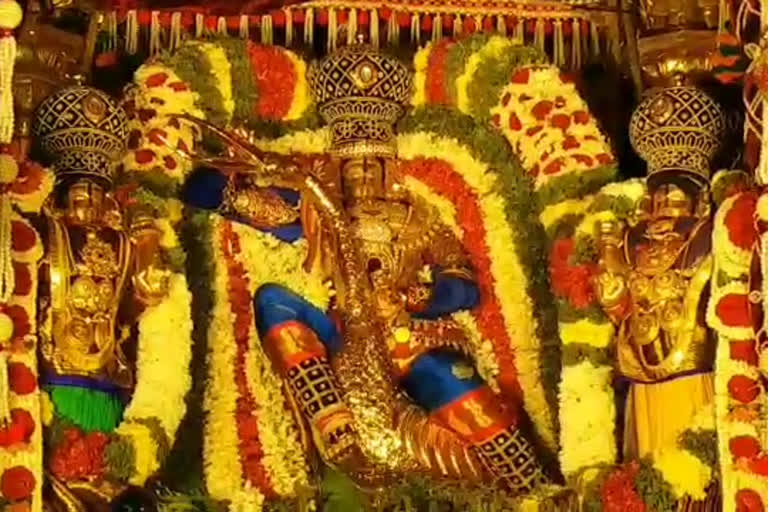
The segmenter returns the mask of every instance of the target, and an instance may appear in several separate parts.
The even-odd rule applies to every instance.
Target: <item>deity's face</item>
[[[683,189],[674,184],[665,184],[658,187],[653,194],[653,216],[657,218],[673,218],[684,217],[693,215],[693,200]]]
[[[100,220],[105,211],[105,191],[99,184],[87,179],[81,179],[72,184],[67,191],[67,202],[66,206],[68,215],[71,219],[83,224],[89,224],[94,223]]]
[[[383,198],[385,191],[385,175],[383,162],[377,158],[356,158],[348,160],[343,164],[342,171],[342,184],[344,196],[347,200],[354,200],[376,198]]]

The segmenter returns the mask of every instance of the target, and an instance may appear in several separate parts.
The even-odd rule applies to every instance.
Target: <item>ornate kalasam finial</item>
[[[345,46],[327,56],[310,68],[309,76],[312,92],[320,113],[331,129],[331,153],[341,156],[394,156],[396,152],[394,125],[404,112],[412,94],[412,76],[406,66],[396,58],[385,54],[373,47],[364,43],[364,36],[358,33],[357,43]]]
[[[658,90],[642,101],[633,114],[630,125],[630,139],[637,153],[647,162],[649,179],[655,178],[663,173],[673,172],[685,175],[699,183],[706,183],[709,179],[711,162],[719,150],[725,133],[725,117],[719,105],[709,96],[698,88],[686,86],[677,86]]]
[[[37,109],[34,130],[34,134],[38,139],[42,148],[53,161],[53,168],[59,180],[72,176],[89,177],[108,185],[112,182],[117,163],[125,150],[126,140],[126,115],[123,109],[105,93],[95,88],[79,85],[75,85],[60,90],[45,99]]]

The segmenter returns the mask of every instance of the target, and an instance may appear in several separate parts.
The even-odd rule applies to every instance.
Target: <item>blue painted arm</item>
[[[422,312],[413,315],[418,318],[429,319],[435,319],[461,310],[465,310],[473,308],[479,303],[480,297],[479,289],[476,283],[467,279],[451,276],[442,275],[438,273],[435,279],[432,295],[426,308]]]
[[[187,180],[182,191],[182,196],[184,203],[197,208],[209,210],[216,210],[222,205],[228,180],[222,173],[213,169],[201,169],[194,172]],[[282,241],[291,243],[303,237],[303,229],[299,222],[293,224],[260,230],[271,234]],[[294,205],[298,203],[299,197],[295,191],[277,189],[278,194],[290,203]],[[230,215],[231,220],[243,223],[249,224],[249,220],[243,216]]]
[[[333,355],[342,348],[342,341],[335,323],[326,313],[316,307],[299,295],[284,287],[276,284],[266,284],[258,289],[254,298],[254,304],[257,316],[257,328],[262,340],[271,329],[287,322],[294,321],[304,324],[312,330],[329,350]]]

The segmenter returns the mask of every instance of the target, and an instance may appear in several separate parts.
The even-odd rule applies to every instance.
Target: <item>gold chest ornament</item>
[[[51,336],[44,344],[43,354],[58,373],[94,377],[107,376],[114,377],[125,365],[115,333],[119,306],[124,292],[131,255],[131,245],[125,233],[107,228],[73,228],[83,230],[84,240],[79,250],[75,250],[72,238],[75,231],[70,229],[61,218],[51,216],[50,269],[51,297]]]
[[[627,283],[631,304],[630,316],[620,325],[618,343],[618,362],[621,373],[633,379],[645,382],[659,381],[675,375],[704,369],[709,356],[709,345],[706,330],[699,321],[699,313],[702,297],[711,275],[712,259],[709,255],[684,268],[679,268],[679,263],[689,247],[691,238],[684,240],[681,235],[665,229],[666,233],[661,236],[653,236],[648,245],[636,250],[635,267],[628,273]],[[701,224],[693,230],[694,237]]]

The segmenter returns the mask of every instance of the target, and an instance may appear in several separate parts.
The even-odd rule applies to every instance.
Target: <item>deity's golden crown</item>
[[[407,67],[395,57],[387,55],[377,49],[358,40],[356,44],[345,46],[312,65],[309,71],[309,79],[312,91],[322,117],[331,127],[331,153],[344,157],[363,156],[394,156],[396,152],[394,125],[403,114],[412,94],[412,76]]]
[[[697,88],[685,86],[677,86],[659,90],[641,102],[633,114],[630,125],[630,138],[633,146],[640,156],[647,162],[649,178],[664,172],[676,172],[687,174],[698,182],[705,182],[709,179],[711,162],[719,150],[725,131],[725,117],[720,107],[711,97]]]
[[[126,140],[126,115],[123,109],[105,93],[95,88],[79,85],[75,85],[57,91],[45,99],[36,110],[34,134],[38,139],[42,148],[53,161],[52,166],[59,180],[68,177],[91,177],[107,183],[112,182],[118,161],[125,150]]]

